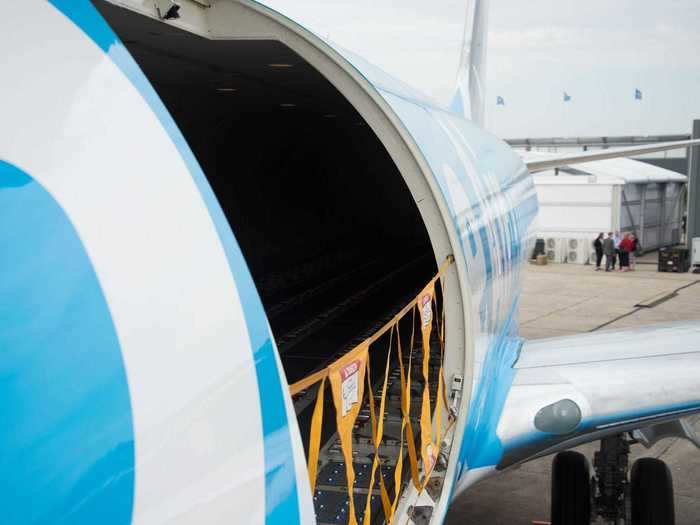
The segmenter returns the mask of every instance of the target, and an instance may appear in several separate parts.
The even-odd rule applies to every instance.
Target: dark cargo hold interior
[[[146,75],[187,140],[208,179],[240,245],[266,309],[289,382],[296,381],[361,340],[411,298],[436,269],[425,227],[404,181],[382,144],[356,111],[329,82],[287,46],[272,40],[207,40],[109,4],[95,2]]]

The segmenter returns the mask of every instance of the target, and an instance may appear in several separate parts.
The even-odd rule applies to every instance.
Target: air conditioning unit
[[[566,240],[561,238],[551,237],[547,237],[545,240],[545,254],[549,262],[560,263],[565,262],[565,254]]]
[[[573,264],[590,264],[591,260],[595,261],[595,251],[593,248],[591,240],[583,238],[568,238],[566,245],[566,262]]]

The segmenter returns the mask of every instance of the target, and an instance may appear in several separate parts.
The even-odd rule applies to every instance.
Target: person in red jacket
[[[635,270],[636,260],[637,255],[639,255],[641,251],[641,245],[637,236],[633,232],[630,236],[632,243],[632,250],[630,253],[630,270]]]
[[[634,242],[631,237],[629,233],[624,235],[624,237],[619,246],[620,252],[620,271],[630,271],[629,264],[630,254],[634,249]]]

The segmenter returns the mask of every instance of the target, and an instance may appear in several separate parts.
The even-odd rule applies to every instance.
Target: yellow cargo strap
[[[439,454],[439,448],[441,444],[441,429],[442,410],[441,401],[444,401],[444,387],[443,370],[444,348],[441,330],[442,328],[439,319],[437,303],[437,300],[434,296],[434,307],[436,313],[435,317],[436,329],[440,351],[440,357],[438,375],[438,381],[435,404],[433,419],[435,423],[437,454]]]
[[[443,409],[440,401],[442,397],[444,387],[442,377],[442,367],[440,367],[438,381],[437,392],[434,413],[434,418],[436,434],[436,442],[435,457],[436,461],[439,453],[439,448],[441,444],[442,418],[442,413]]]
[[[397,337],[397,350],[400,369],[401,391],[401,402],[402,420],[400,432],[399,450],[399,454],[394,472],[394,488],[395,486],[394,498],[391,505],[391,513],[387,518],[387,523],[391,524],[396,510],[401,492],[403,461],[403,452],[404,434],[406,426],[406,411],[403,409],[406,402],[410,409],[410,399],[407,398],[406,391],[406,381],[404,373],[403,356],[399,326],[397,325],[396,329]],[[409,449],[413,451],[412,474],[415,473],[414,484],[418,482],[418,476],[417,463],[415,451],[415,443],[412,441]],[[415,309],[414,307],[412,319],[412,331],[408,366],[409,372],[411,366],[413,342],[415,330]],[[409,396],[410,394],[410,372],[408,382]]]
[[[440,288],[442,292],[442,304],[439,327],[437,331],[441,354],[440,367],[440,379],[443,383],[442,396],[443,403],[449,419],[450,415],[450,410],[447,398],[443,373],[444,361],[445,339],[445,294],[442,274],[440,277]],[[438,322],[438,318],[436,315],[436,323]],[[436,305],[436,312],[437,310],[437,303]]]
[[[433,320],[434,282],[430,282],[418,296],[416,302],[419,309],[422,335],[422,349],[423,353],[422,372],[424,382],[420,420],[421,436],[421,456],[423,463],[424,474],[426,477],[433,467],[437,457],[436,446],[433,440],[432,424],[429,391],[429,374],[430,342]]]
[[[385,483],[383,475],[380,468],[379,474],[380,488],[381,499],[383,509],[386,517],[391,515],[391,502]],[[387,518],[386,524],[391,524],[391,519]]]
[[[394,472],[394,481],[395,493],[393,501],[391,505],[391,514],[388,518],[388,524],[391,524],[399,499],[402,480],[403,456],[404,431],[406,422],[402,421],[399,446],[399,454]]]
[[[435,422],[437,447],[441,445],[442,433],[441,423],[442,415],[442,409],[440,405],[440,399],[442,399],[449,421],[444,433],[447,434],[456,420],[450,413],[449,406],[445,392],[443,371],[444,349],[444,302],[440,316],[442,323],[438,322],[438,316],[435,315],[436,329],[440,346],[440,367],[438,373],[438,387],[436,395],[436,402],[435,411],[433,416]],[[423,482],[418,491],[419,495],[424,490],[428,483],[433,472],[433,467],[425,473]],[[434,303],[436,313],[438,310],[436,298]],[[437,453],[439,453],[439,448],[437,448]]]
[[[412,360],[412,355],[414,346],[415,326],[415,316],[416,312],[415,303],[413,303],[412,328],[409,350],[409,354],[408,371],[404,371],[402,352],[399,347],[399,361],[401,377],[401,386],[402,394],[401,405],[403,417],[402,428],[406,428],[406,436],[412,480],[417,490],[421,486],[418,469],[416,447],[410,417],[411,372]],[[400,345],[400,336],[398,339]]]
[[[311,488],[312,496],[314,492],[317,478],[318,458],[320,446],[321,431],[322,427],[324,404],[324,394],[326,378],[323,378],[318,388],[317,397],[311,422],[310,435],[308,465],[308,472]]]
[[[352,446],[352,432],[363,398],[365,374],[367,369],[368,351],[369,344],[365,341],[336,361],[328,367],[328,373],[336,414],[336,423],[342,451],[345,462],[349,509],[348,525],[357,525],[353,494],[355,475],[353,467]]]
[[[394,329],[392,327],[390,334],[389,348],[387,352],[387,356],[378,417],[375,411],[374,397],[371,380],[370,367],[367,367],[367,384],[372,435],[375,446],[375,452],[370,477],[363,521],[363,525],[369,525],[371,518],[371,497],[374,486],[376,470],[379,463],[379,450],[383,435],[383,431],[384,417],[386,394],[390,364],[391,350],[392,350]],[[385,515],[388,520],[391,513],[391,506],[383,479],[383,475],[380,468],[379,474],[381,499]]]

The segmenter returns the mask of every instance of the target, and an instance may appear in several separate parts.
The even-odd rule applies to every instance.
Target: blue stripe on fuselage
[[[503,445],[497,435],[497,428],[507,396],[512,384],[515,373],[514,365],[523,342],[521,338],[509,336],[511,325],[514,321],[518,301],[516,299],[511,306],[504,322],[502,332],[494,338],[492,346],[487,351],[480,376],[477,390],[470,404],[469,416],[459,456],[460,466],[457,477],[460,478],[465,467],[470,469],[497,464],[503,454]]]
[[[50,0],[52,4],[89,36],[113,61],[140,92],[177,148],[189,170],[207,207],[224,249],[239,293],[251,343],[256,370],[264,438],[266,517],[266,523],[295,523],[299,521],[299,510],[293,452],[285,405],[285,395],[265,314],[248,268],[233,233],[207,180],[182,134],[155,91],[121,42],[93,6],[85,0]]]
[[[60,206],[38,182],[11,164],[0,160],[0,357],[0,517],[1,523],[80,524],[126,525],[131,521],[134,485],[133,425],[128,385],[119,343],[108,306],[91,263],[74,227]]]

